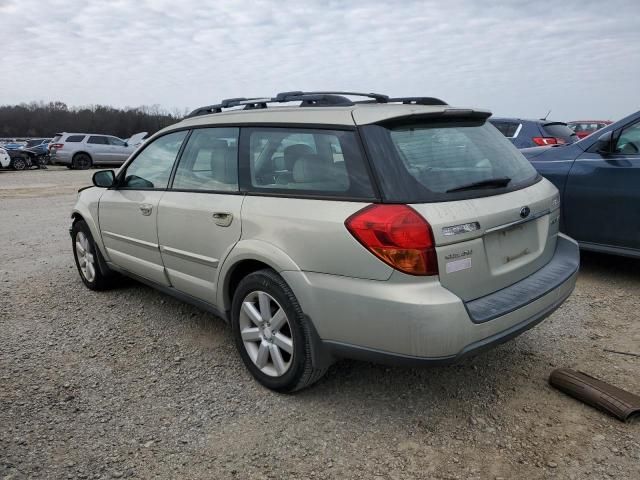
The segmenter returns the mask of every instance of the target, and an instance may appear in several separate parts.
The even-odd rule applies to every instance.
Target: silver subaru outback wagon
[[[390,98],[384,95],[335,92],[286,92],[270,98],[232,99],[196,110],[184,120],[155,134],[117,171],[99,171],[93,176],[94,187],[82,189],[72,213],[72,248],[81,279],[89,289],[103,290],[124,274],[215,313],[230,323],[235,341],[246,367],[261,384],[278,391],[294,391],[317,381],[336,358],[350,358],[409,365],[448,363],[512,338],[539,323],[561,305],[574,289],[579,263],[578,244],[559,232],[560,201],[557,189],[538,174],[508,140],[487,122],[489,111],[454,108],[435,98]]]

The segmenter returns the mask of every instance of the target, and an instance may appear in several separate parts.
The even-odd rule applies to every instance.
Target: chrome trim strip
[[[166,254],[186,260],[191,261],[205,265],[210,267],[217,268],[219,264],[219,260],[215,258],[210,257],[193,253],[170,247],[164,246],[160,246],[160,251],[165,254]]]
[[[568,160],[536,160],[535,157],[529,160],[529,161],[533,163],[535,162],[542,163],[568,163],[576,161],[572,159]]]
[[[517,128],[512,137],[507,137],[510,138],[517,138],[522,128],[522,123],[520,123]]]
[[[511,228],[512,227],[529,222],[550,214],[551,210],[547,209],[530,216],[526,218],[495,227],[485,230],[485,235],[491,233]]]
[[[141,246],[152,249],[158,249],[158,245],[153,243],[133,238],[107,231],[102,231],[102,235],[118,240],[124,241],[138,246]]]

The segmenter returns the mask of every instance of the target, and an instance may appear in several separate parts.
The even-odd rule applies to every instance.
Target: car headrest
[[[293,168],[296,161],[297,160],[305,155],[314,153],[312,148],[308,145],[304,144],[296,144],[288,146],[284,149],[283,154],[283,160],[285,169],[291,171]]]
[[[214,179],[223,183],[230,184],[236,184],[238,180],[237,177],[237,151],[235,148],[226,146],[228,145],[223,140],[224,148],[217,148],[211,151],[211,174]]]
[[[297,183],[311,183],[324,181],[330,178],[330,165],[325,162],[323,162],[319,156],[314,154],[308,154],[297,159],[293,167],[293,180]]]

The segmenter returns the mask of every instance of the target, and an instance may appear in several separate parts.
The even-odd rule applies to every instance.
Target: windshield
[[[379,178],[384,195],[387,200],[411,203],[452,200],[499,194],[525,187],[537,181],[539,177],[535,169],[497,129],[483,121],[466,121],[427,122],[396,125],[369,125],[361,128]]]

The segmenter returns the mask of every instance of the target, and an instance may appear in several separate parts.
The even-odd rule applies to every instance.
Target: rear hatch
[[[578,136],[576,134],[566,123],[560,122],[547,122],[540,125],[544,135],[544,138],[552,138],[556,139],[556,144],[564,144],[573,143],[579,140]],[[546,145],[550,143],[545,143],[542,145]]]
[[[460,111],[459,115],[399,118],[360,127],[378,178],[385,202],[410,204],[430,224],[435,242],[440,283],[464,300],[472,300],[497,291],[525,278],[548,263],[555,250],[558,228],[559,202],[556,188],[538,175],[534,168],[502,134],[485,123],[487,113]]]

